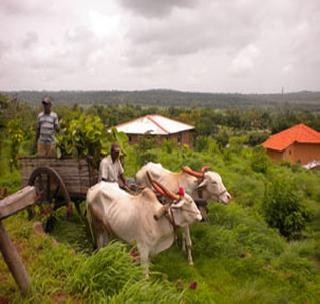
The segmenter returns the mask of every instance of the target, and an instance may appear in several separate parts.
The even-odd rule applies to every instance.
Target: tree
[[[293,239],[299,236],[310,216],[309,212],[300,202],[300,198],[293,184],[288,180],[283,177],[279,177],[272,180],[272,184],[266,186],[263,204],[263,214],[268,224],[272,227],[277,228],[282,235],[289,239]]]

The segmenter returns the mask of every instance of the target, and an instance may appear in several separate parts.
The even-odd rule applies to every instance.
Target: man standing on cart
[[[45,96],[42,101],[43,108],[43,112],[39,113],[38,117],[37,126],[36,136],[37,150],[37,155],[43,157],[56,157],[55,134],[58,127],[58,117],[55,112],[51,111],[52,105],[52,98],[48,96]]]

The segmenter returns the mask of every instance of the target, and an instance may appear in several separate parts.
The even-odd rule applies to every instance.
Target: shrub
[[[204,151],[208,149],[208,143],[209,145],[208,141],[209,137],[205,136],[197,136],[195,139],[195,147],[196,151],[200,152]]]
[[[252,153],[251,166],[252,170],[259,173],[266,173],[270,164],[270,161],[264,150],[261,146],[258,146],[254,148]]]
[[[137,154],[137,162],[140,167],[143,166],[149,162],[157,162],[158,156],[157,157],[157,152],[153,150],[145,150],[147,151],[142,151],[138,153]]]
[[[289,239],[297,237],[303,229],[307,220],[309,219],[309,211],[300,203],[300,199],[293,185],[289,180],[283,178],[279,178],[275,180],[274,179],[272,184],[266,186],[263,204],[263,213],[268,224],[272,227],[277,228],[282,235]]]
[[[57,153],[59,158],[63,156],[71,156],[74,158],[80,158],[90,156],[93,158],[93,163],[97,168],[99,163],[101,154],[106,155],[108,152],[109,144],[106,137],[104,124],[98,116],[87,115],[81,114],[80,117],[72,119],[68,122],[61,119],[59,132],[56,136],[57,148]]]
[[[11,140],[10,149],[10,168],[11,172],[14,168],[18,168],[18,163],[17,159],[19,152],[20,147],[25,137],[25,131],[22,129],[21,124],[22,124],[21,119],[13,119],[11,120],[10,120],[7,126],[8,132],[8,134]]]
[[[259,132],[254,132],[250,134],[248,140],[245,142],[250,146],[255,146],[260,144],[265,141],[268,137],[268,134]]]

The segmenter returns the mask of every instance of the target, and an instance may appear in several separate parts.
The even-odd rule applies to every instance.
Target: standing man
[[[100,164],[99,173],[99,181],[114,182],[118,183],[121,187],[127,190],[128,188],[127,182],[124,176],[124,170],[121,163],[119,158],[120,154],[120,148],[118,144],[114,143],[113,143],[111,147],[110,153],[107,157],[103,158]]]
[[[54,136],[56,131],[58,127],[58,117],[56,113],[51,111],[52,103],[52,98],[48,96],[45,96],[42,101],[43,108],[43,112],[39,113],[38,117],[36,137],[37,149],[37,155],[43,157],[56,157],[55,137]]]

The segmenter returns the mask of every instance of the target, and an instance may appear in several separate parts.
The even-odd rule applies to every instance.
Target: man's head
[[[42,103],[44,110],[44,111],[46,114],[50,114],[52,105],[52,98],[48,96],[46,96],[42,99]]]
[[[113,143],[111,146],[111,151],[110,153],[113,161],[119,158],[120,154],[120,147],[117,143]]]

